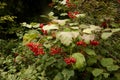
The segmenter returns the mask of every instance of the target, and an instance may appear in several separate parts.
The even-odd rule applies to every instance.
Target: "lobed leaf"
[[[93,76],[97,77],[98,76],[102,74],[103,73],[103,69],[102,69],[97,68],[92,71]]]

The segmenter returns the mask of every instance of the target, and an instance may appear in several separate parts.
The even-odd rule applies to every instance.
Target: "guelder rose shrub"
[[[47,16],[51,21],[50,22],[45,24],[41,23],[37,23],[33,25],[25,23],[23,23],[23,26],[29,27],[33,29],[29,31],[23,36],[23,45],[27,46],[29,50],[33,52],[30,52],[34,54],[30,54],[37,57],[35,58],[40,58],[40,62],[39,65],[43,65],[46,67],[42,68],[41,66],[42,69],[40,73],[44,72],[44,77],[43,75],[41,79],[43,78],[48,79],[61,80],[65,79],[66,80],[79,79],[81,76],[83,80],[91,78],[95,80],[100,79],[105,80],[103,79],[108,79],[112,77],[116,79],[119,77],[110,75],[114,74],[118,74],[119,65],[117,65],[117,63],[114,59],[110,57],[106,57],[102,55],[98,52],[97,48],[103,44],[102,41],[106,41],[113,33],[120,31],[120,28],[109,28],[109,23],[105,22],[98,21],[97,25],[91,24],[84,22],[84,18],[89,19],[88,17],[88,13],[84,12],[86,10],[85,9],[82,11],[78,8],[81,7],[79,4],[89,3],[90,5],[89,1],[70,0],[66,0],[60,1],[54,0],[52,6],[59,11],[60,10],[64,13],[60,13],[61,16],[66,16],[66,18],[60,19],[56,16],[55,16],[54,12],[50,12]],[[97,4],[100,1],[96,1],[92,1]],[[109,21],[110,20],[115,17],[113,16],[114,17],[109,17]],[[98,19],[103,19],[100,17],[98,17]],[[52,68],[53,71],[49,72]],[[108,20],[106,16],[105,20]],[[44,64],[41,62],[45,61]],[[49,59],[50,59],[52,60],[50,62]],[[76,74],[80,74],[81,75],[76,75]],[[104,14],[107,15],[107,14],[108,13]],[[101,25],[98,24],[101,23]],[[100,15],[103,16],[105,15]]]
[[[119,61],[115,58],[111,56],[107,56],[103,47],[108,40],[112,41],[111,36],[120,31],[119,24],[115,22],[113,14],[107,14],[106,12],[102,12],[98,11],[102,14],[99,15],[93,11],[97,10],[93,7],[90,5],[98,7],[103,6],[106,11],[107,9],[105,5],[114,3],[114,1],[99,1],[93,0],[89,1],[85,0],[53,0],[53,3],[50,4],[51,7],[53,7],[53,12],[51,12],[47,15],[42,16],[49,19],[51,21],[44,23],[37,23],[33,22],[29,24],[25,22],[20,24],[24,27],[27,27],[28,29],[24,35],[23,38],[23,42],[19,44],[18,48],[17,48],[13,51],[18,55],[15,55],[14,60],[14,67],[15,71],[12,71],[7,74],[10,74],[9,78],[13,78],[13,80],[17,80],[15,79],[22,80],[24,79],[29,80],[76,80],[80,79],[85,80],[119,80],[119,73],[120,75],[119,67],[120,69]],[[106,21],[104,25],[104,21],[109,20],[112,22],[108,23]],[[56,12],[58,12],[60,11],[59,15],[57,16],[56,17]],[[110,28],[110,23],[114,27]],[[3,74],[2,76],[3,80],[5,77]],[[115,8],[112,4],[111,8]],[[107,27],[102,27],[105,25]],[[9,73],[14,73],[16,74],[11,74]],[[92,5],[95,4],[97,5]],[[116,12],[115,10],[114,13]]]

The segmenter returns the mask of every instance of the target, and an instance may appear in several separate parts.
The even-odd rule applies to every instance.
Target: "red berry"
[[[70,58],[65,58],[64,60],[67,65],[68,65],[72,64],[76,62],[76,59],[72,57],[68,57]]]
[[[99,42],[95,40],[91,41],[90,40],[90,44],[94,46],[100,45],[99,44]]]
[[[119,4],[120,2],[120,0],[116,0],[118,1]]]
[[[50,50],[50,54],[53,55],[61,53],[61,48],[51,48]]]
[[[106,28],[107,28],[108,24],[107,26],[107,22],[102,22],[101,27]]]
[[[76,18],[76,17],[73,12],[68,12],[68,16],[71,18]]]
[[[81,45],[82,46],[86,46],[86,44],[82,39],[81,41],[79,41],[76,43],[78,47],[79,46]]]
[[[31,42],[27,44],[27,45],[32,52],[34,52],[35,57],[36,56],[45,54],[44,53],[43,47],[42,49],[41,46],[42,48],[41,44]]]
[[[43,30],[42,28],[42,33],[45,35],[49,34],[47,32],[47,30]]]
[[[80,13],[77,11],[74,12],[75,16],[76,15]]]
[[[43,28],[44,26],[44,24],[40,24],[40,28]]]

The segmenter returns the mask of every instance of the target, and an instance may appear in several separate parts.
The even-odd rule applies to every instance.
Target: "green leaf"
[[[120,80],[120,73],[118,71],[117,73],[116,71],[115,76],[117,79],[118,80]]]
[[[53,58],[55,57],[51,57],[47,59],[45,65],[47,67],[51,65],[55,62],[57,61]]]
[[[106,78],[108,78],[110,74],[108,73],[103,73],[103,76]]]
[[[105,67],[112,65],[113,65],[113,59],[111,58],[104,58],[100,61],[102,66]]]
[[[77,38],[77,37],[79,34],[79,32],[61,32],[57,34],[56,37],[58,39],[62,42],[61,43],[67,46],[68,46],[72,43],[73,39]]]
[[[112,29],[112,32],[119,32],[120,30],[120,28],[116,28],[118,29]]]
[[[90,28],[86,28],[88,29],[84,29],[83,32],[89,34],[93,33],[92,32],[92,29]]]
[[[61,13],[60,16],[65,16],[69,14],[66,13]]]
[[[84,41],[88,44],[91,43],[89,42],[95,39],[95,35],[93,34],[84,34],[81,36]]]
[[[87,60],[87,64],[90,66],[96,63],[97,63],[97,61],[96,57],[91,57]]]
[[[80,27],[80,28],[84,29],[89,28],[89,26],[85,24],[81,24]]]
[[[120,67],[117,65],[109,65],[111,66],[107,66],[107,70],[110,71],[115,71],[119,69]]]
[[[98,68],[94,69],[92,72],[93,76],[97,77],[98,76],[102,74],[103,73],[103,69],[98,69],[100,68],[96,69]]]
[[[59,24],[60,26],[64,26],[65,25],[68,20],[69,22],[69,19],[59,20],[60,19],[56,19],[52,21],[55,22]]]
[[[99,26],[91,25],[90,24],[89,28],[84,29],[83,32],[89,34],[90,34],[94,31],[100,31],[101,29]]]
[[[117,23],[111,23],[112,28],[113,27],[117,27],[115,28],[119,27],[119,24]]]
[[[76,26],[80,23],[75,22],[73,23],[69,23],[70,26]]]
[[[102,32],[101,38],[105,40],[105,39],[109,38],[112,34],[112,32],[104,32],[103,34]]]
[[[86,14],[77,14],[76,17],[79,18],[77,17],[84,18],[86,17]]]
[[[104,78],[101,76],[97,76],[99,77],[94,77],[94,79],[92,80],[102,80]]]
[[[92,25],[90,25],[90,28],[95,31],[96,30],[100,30],[102,29],[98,26]]]
[[[34,28],[39,28],[39,25],[41,24],[33,22],[29,24]]]
[[[60,0],[52,0],[52,2],[58,2]]]
[[[76,59],[76,63],[73,64],[73,68],[76,69],[81,70],[79,71],[83,70],[84,66],[85,68],[86,62],[84,55],[80,53],[74,53],[73,52],[72,57]]]
[[[70,80],[70,77],[74,76],[74,70],[66,69],[65,68],[62,72],[63,76],[64,76],[64,80]]]
[[[63,75],[59,72],[54,78],[53,80],[63,80]]]
[[[47,15],[49,16],[53,16],[54,14],[54,12],[51,12]]]
[[[58,25],[54,24],[49,24],[51,25],[45,25],[43,28],[43,30],[48,30],[46,31],[55,30],[59,29]]]
[[[92,56],[96,56],[95,51],[91,49],[87,48],[86,47],[85,51],[88,55]]]
[[[39,37],[39,35],[40,35],[38,31],[35,30],[31,30],[23,36],[23,43],[24,45],[28,43],[34,39],[37,39],[35,38]]]

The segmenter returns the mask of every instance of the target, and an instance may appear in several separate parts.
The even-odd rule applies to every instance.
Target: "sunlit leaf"
[[[86,28],[88,29],[84,29],[83,32],[86,33],[91,34],[92,33],[92,29],[90,28]]]
[[[112,29],[112,32],[119,32],[120,30],[120,28],[116,28],[118,29]]]
[[[34,30],[31,30],[23,36],[23,43],[24,45],[33,40],[34,39],[35,39],[40,35],[38,31]]]
[[[66,0],[64,0],[60,2],[61,4],[65,5],[66,4]]]
[[[100,30],[102,28],[98,27],[100,26],[90,25],[90,28],[93,30]]]
[[[84,41],[89,44],[89,42],[95,39],[95,35],[93,34],[84,34],[81,36]]]
[[[85,24],[81,24],[80,27],[81,28],[85,29],[88,28],[89,28],[89,26]]]
[[[59,29],[58,25],[52,24],[47,24],[49,25],[45,25],[43,28],[43,29],[48,31],[51,30],[55,30]]]
[[[69,14],[66,13],[61,13],[60,16],[65,16]]]
[[[59,20],[56,19],[52,21],[55,22],[62,26],[64,26],[65,25],[68,20],[69,22],[69,19]]]
[[[38,23],[33,22],[29,24],[34,28],[39,28],[40,24]]]
[[[112,34],[112,32],[104,32],[103,34],[102,32],[101,38],[104,39],[105,39],[109,38]]]
[[[86,14],[77,14],[76,17],[85,18],[86,16]]]
[[[76,63],[73,64],[73,68],[76,69],[80,70],[81,71],[82,71],[86,64],[86,61],[84,55],[80,53],[74,53],[73,52],[72,57],[76,59]]]
[[[72,43],[73,39],[77,37],[79,34],[78,32],[61,32],[59,33],[58,33],[56,37],[57,37],[57,40],[58,38],[61,42],[63,44],[67,46],[68,46]]]
[[[54,12],[51,12],[47,15],[49,16],[53,16],[54,14]]]

